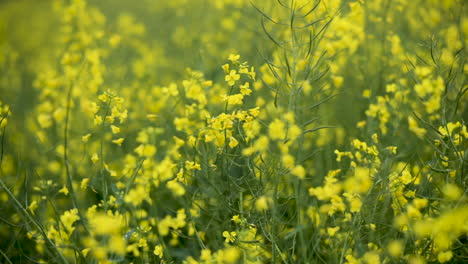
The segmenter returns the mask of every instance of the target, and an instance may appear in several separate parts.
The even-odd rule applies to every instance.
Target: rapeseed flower
[[[228,243],[232,243],[236,240],[237,234],[238,233],[234,232],[224,231],[222,234],[222,236],[225,238],[225,242]]]
[[[239,74],[238,75],[236,70],[231,70],[225,77],[225,81],[231,86],[232,86],[240,79],[240,75]]]

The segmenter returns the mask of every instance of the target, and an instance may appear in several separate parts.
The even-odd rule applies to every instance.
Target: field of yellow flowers
[[[468,263],[468,2],[464,0],[40,0],[5,0],[0,2],[0,263],[182,263],[186,264],[295,263],[369,264],[390,263]]]

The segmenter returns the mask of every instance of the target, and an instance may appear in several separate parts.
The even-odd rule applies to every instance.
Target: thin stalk
[[[78,201],[76,195],[73,185],[73,178],[71,174],[70,164],[68,157],[68,143],[69,143],[68,139],[69,129],[70,113],[72,98],[72,94],[75,83],[71,83],[68,88],[66,102],[66,107],[65,124],[63,134],[64,132],[64,151],[63,160],[65,167],[66,174],[67,180],[67,187],[69,190],[73,205],[78,210],[78,214],[81,220],[81,222],[86,231],[89,233],[89,230],[85,222],[85,219],[78,205]],[[80,67],[79,76],[86,63],[84,61]]]
[[[48,238],[47,234],[41,224],[36,221],[28,212],[16,198],[14,195],[6,185],[2,179],[0,179],[0,187],[5,190],[5,191],[9,197],[10,197],[21,214],[30,221],[35,228],[40,232],[45,241],[49,246],[52,250],[56,254],[60,261],[60,263],[68,263],[67,259],[66,259],[62,253],[58,248],[53,241]]]

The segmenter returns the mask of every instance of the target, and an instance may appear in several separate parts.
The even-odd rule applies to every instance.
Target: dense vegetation
[[[468,8],[465,0],[172,0],[168,1],[144,0],[13,0],[0,2],[0,263],[252,263],[466,263],[468,259],[468,98],[468,67],[466,47],[468,43]]]

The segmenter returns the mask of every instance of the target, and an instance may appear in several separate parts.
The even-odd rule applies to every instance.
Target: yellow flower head
[[[158,246],[155,246],[154,252],[153,250],[154,255],[159,256],[157,257],[162,258],[163,254],[163,249],[161,245],[156,245]]]
[[[239,58],[240,60],[240,55],[236,54],[230,54],[228,58],[228,60],[229,60],[234,64],[238,63]]]
[[[91,137],[91,136],[90,132],[89,134],[87,134],[83,136],[82,137],[82,142],[84,143],[88,142],[90,137]]]
[[[285,139],[286,135],[286,127],[283,121],[279,120],[280,119],[275,119],[269,126],[269,135],[271,139],[276,140],[281,140]]]
[[[225,236],[225,242],[230,243],[234,242],[236,238],[237,234],[236,232],[232,232],[224,231],[222,234],[224,238]]]
[[[240,79],[240,75],[239,74],[238,75],[236,70],[231,70],[230,73],[225,76],[225,81],[231,86],[233,86],[237,80],[238,81]]]
[[[120,139],[112,140],[113,143],[119,145],[117,146],[121,146],[124,141],[124,138],[118,138]]]
[[[120,128],[116,126],[112,125],[111,126],[111,130],[113,134],[116,134],[120,132]]]

